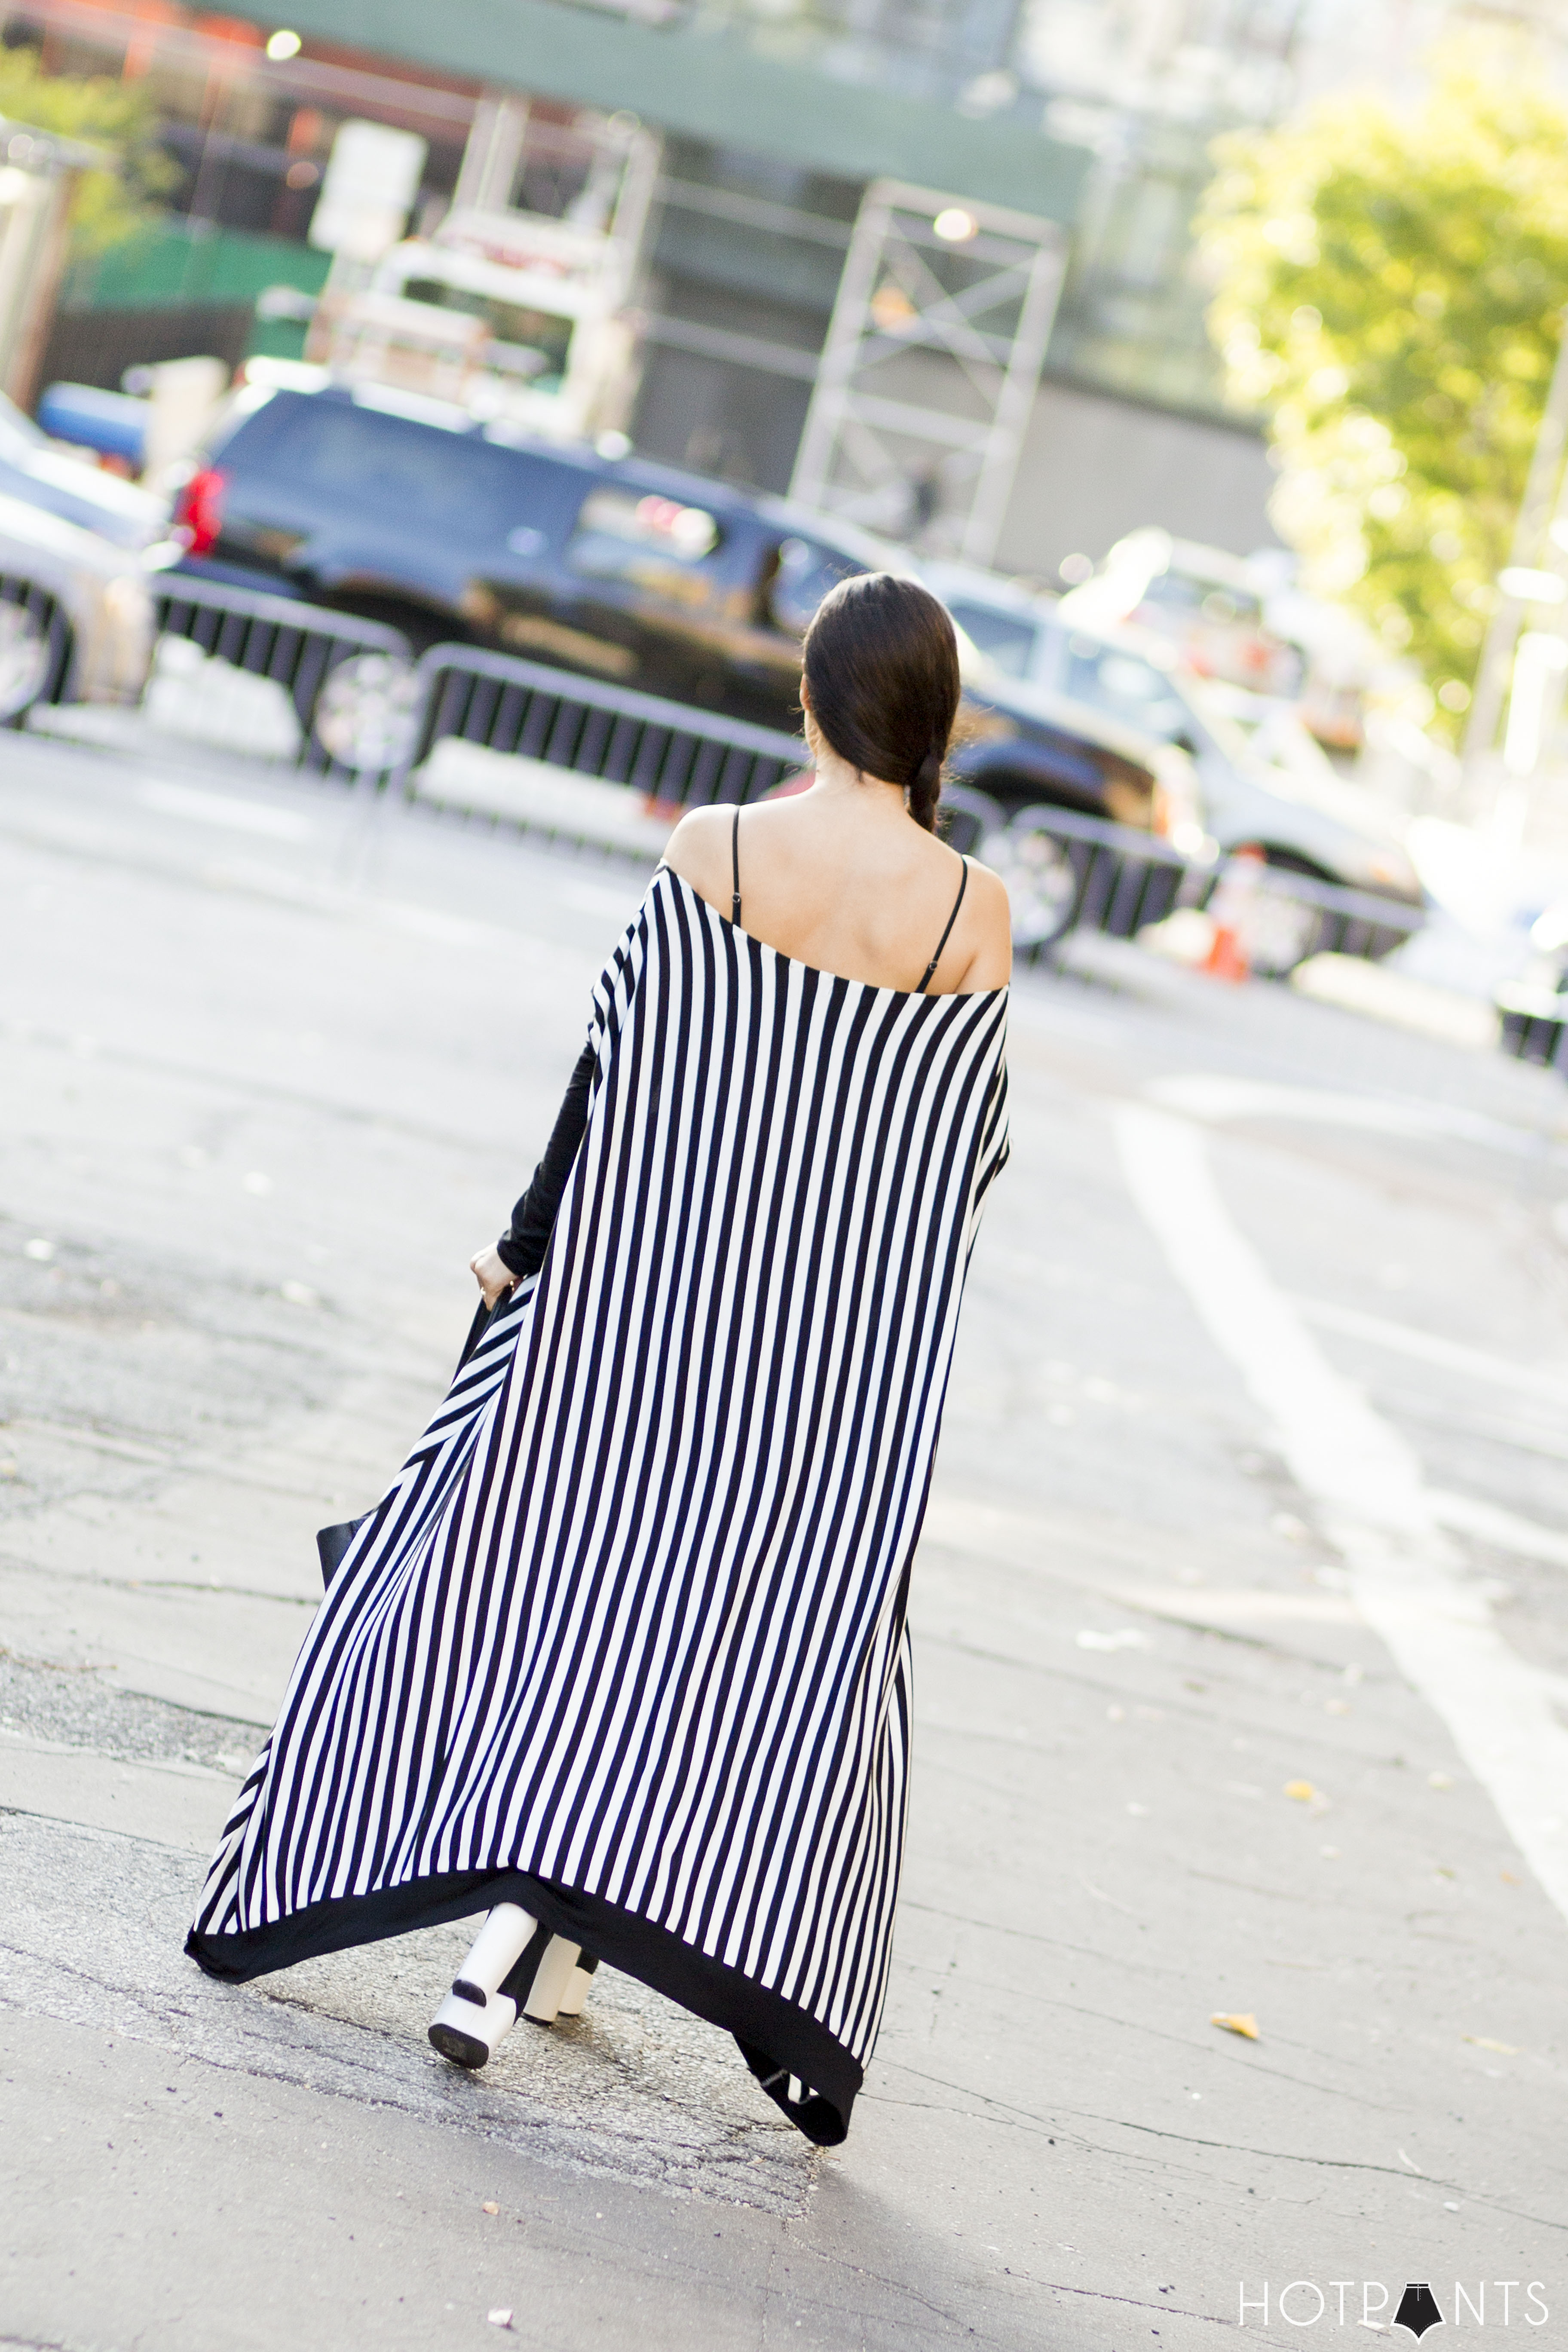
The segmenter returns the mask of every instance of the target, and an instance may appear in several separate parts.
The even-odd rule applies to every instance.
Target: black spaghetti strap
[[[740,886],[739,857],[739,828],[740,808],[738,803],[734,808],[732,826],[732,907],[731,920],[736,927],[740,927],[742,917],[742,897]]]
[[[915,992],[923,994],[935,972],[950,937],[963,901],[967,882],[967,857],[961,859],[961,878],[957,895],[936,951],[928,966]]]

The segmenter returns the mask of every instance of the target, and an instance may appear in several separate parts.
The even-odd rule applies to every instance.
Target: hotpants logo
[[[1427,2328],[1447,2324],[1427,2284],[1407,2284],[1394,2316],[1394,2326],[1406,2329],[1418,2339]]]
[[[1443,2326],[1542,2326],[1550,2316],[1542,2282],[1506,2281],[1456,2283],[1446,2312],[1427,2282],[1406,2283],[1390,2320],[1391,2290],[1380,2282],[1330,2281],[1323,2284],[1303,2279],[1290,2282],[1272,2295],[1272,2313],[1287,2325],[1305,2328],[1322,2323],[1339,2326],[1354,2326],[1380,2331],[1397,2326],[1419,2340],[1428,2329]],[[1271,2290],[1268,2281],[1252,2293],[1245,2281],[1240,2284],[1238,2325],[1270,2325]]]

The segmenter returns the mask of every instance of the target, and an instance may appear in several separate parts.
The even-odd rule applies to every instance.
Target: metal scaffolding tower
[[[1004,208],[884,180],[868,187],[851,241],[792,480],[790,495],[824,512],[854,520],[931,553],[989,563],[1003,526],[1066,266],[1065,239],[1055,224]]]

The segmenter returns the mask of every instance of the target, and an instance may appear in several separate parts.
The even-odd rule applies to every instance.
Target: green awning
[[[1089,154],[1009,117],[972,121],[948,105],[836,77],[816,68],[779,26],[745,31],[689,20],[663,30],[549,0],[447,0],[437,9],[426,0],[287,0],[289,22],[297,31],[566,102],[636,112],[655,126],[714,143],[764,152],[805,168],[855,179],[890,176],[954,194],[1000,204],[1065,223],[1071,221]],[[235,11],[270,29],[280,20],[277,4],[263,12],[244,5]]]
[[[310,295],[320,293],[331,257],[306,244],[258,234],[192,226],[181,217],[164,216],[148,223],[129,238],[72,263],[67,275],[63,306],[69,310],[247,305],[265,289],[281,283]]]

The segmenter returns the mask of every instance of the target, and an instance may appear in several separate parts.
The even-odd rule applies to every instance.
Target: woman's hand
[[[470,1270],[478,1281],[486,1307],[491,1308],[514,1287],[518,1278],[509,1269],[492,1244],[476,1253],[469,1262]]]

